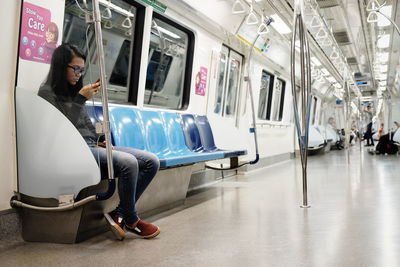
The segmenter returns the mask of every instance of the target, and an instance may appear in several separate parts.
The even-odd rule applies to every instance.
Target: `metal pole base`
[[[312,206],[308,205],[304,206],[305,205],[301,205],[300,208],[310,208]]]

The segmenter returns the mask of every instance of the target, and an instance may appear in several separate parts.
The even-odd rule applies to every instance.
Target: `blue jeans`
[[[367,141],[367,145],[370,145],[370,141],[371,141],[371,145],[374,145],[374,143],[372,131],[372,122],[370,122],[367,126],[367,130],[365,134],[366,136]]]
[[[118,191],[120,202],[115,211],[117,215],[123,217],[128,225],[139,220],[135,206],[135,204],[156,174],[159,168],[159,160],[156,155],[145,151],[124,147],[115,147],[112,152],[113,160],[114,175],[119,178],[118,185]],[[93,154],[100,167],[102,179],[108,179],[106,149],[102,148],[90,147]]]

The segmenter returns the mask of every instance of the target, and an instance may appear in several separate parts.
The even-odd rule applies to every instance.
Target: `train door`
[[[243,58],[240,54],[232,50],[225,46],[223,46],[220,53],[219,70],[214,102],[213,107],[213,111],[214,115],[218,115],[224,118],[224,120],[232,121],[234,124],[236,119],[238,107],[239,93],[241,82],[241,78]]]

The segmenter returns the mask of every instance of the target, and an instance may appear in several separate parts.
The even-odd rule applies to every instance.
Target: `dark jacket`
[[[95,128],[92,123],[88,115],[85,107],[85,103],[87,99],[82,95],[78,93],[75,97],[69,96],[57,96],[49,85],[42,85],[39,90],[38,95],[46,100],[54,106],[66,116],[72,123],[77,129],[85,140],[90,146],[95,145],[101,136],[96,133]]]

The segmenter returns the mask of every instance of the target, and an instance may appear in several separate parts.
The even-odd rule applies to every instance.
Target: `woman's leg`
[[[135,206],[136,201],[135,197],[138,183],[138,175],[139,165],[137,159],[132,154],[121,151],[114,150],[112,151],[113,161],[114,175],[119,178],[118,187],[118,192],[120,200],[120,203],[116,209],[116,214],[124,218],[126,222],[130,224],[139,220]],[[106,149],[102,148],[90,148],[100,166],[101,174],[102,179],[108,179]]]
[[[130,154],[134,156],[137,160],[139,167],[136,189],[135,197],[135,201],[137,201],[150,183],[156,174],[159,169],[160,164],[157,156],[150,152],[124,147],[115,147],[115,150],[125,152]]]

